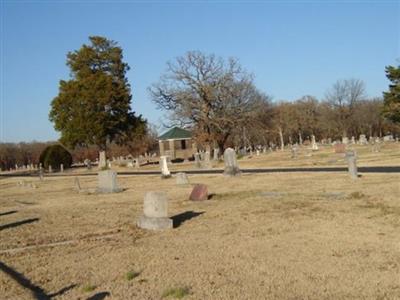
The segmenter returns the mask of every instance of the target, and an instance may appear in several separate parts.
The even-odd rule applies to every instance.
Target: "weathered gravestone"
[[[137,222],[137,226],[144,229],[156,230],[167,229],[173,228],[173,220],[168,217],[168,200],[166,194],[161,192],[146,192],[144,199],[144,210],[143,208],[144,215],[140,217]]]
[[[171,177],[170,171],[169,171],[167,163],[167,157],[165,156],[160,156],[161,175],[162,178],[167,178]]]
[[[189,184],[189,182],[187,174],[182,172],[180,172],[176,174],[176,184],[179,185],[185,185]]]
[[[206,151],[203,156],[202,167],[206,169],[207,169],[211,168],[210,153],[211,152]]]
[[[215,161],[219,160],[219,148],[215,148],[213,154],[213,160]]]
[[[348,137],[343,137],[342,139],[342,143],[346,145],[349,144],[349,140]]]
[[[193,189],[190,195],[189,199],[193,201],[203,201],[208,199],[208,189],[206,185],[202,184],[196,184]]]
[[[317,151],[319,150],[318,146],[316,142],[315,135],[312,135],[311,138],[312,140],[311,141],[312,151]]]
[[[346,151],[346,145],[342,143],[337,143],[334,145],[334,149],[335,153],[345,153]]]
[[[354,144],[352,145],[356,144],[355,138],[353,135],[351,138],[351,144]]]
[[[62,164],[60,164],[60,172],[63,173],[64,171],[64,165]]]
[[[296,159],[298,156],[298,149],[297,145],[293,145],[291,149],[291,158]]]
[[[361,134],[359,137],[359,142],[361,145],[365,145],[369,143],[368,142],[365,134]]]
[[[117,182],[117,172],[110,170],[106,170],[98,172],[98,185],[97,192],[102,193],[113,193],[120,192],[124,189],[118,187]]]
[[[98,167],[99,169],[103,169],[107,167],[106,155],[105,151],[100,151],[99,154],[99,158]]]
[[[197,152],[194,154],[195,167],[197,168],[201,168],[200,154]]]
[[[49,165],[48,170],[49,173],[52,173],[53,172],[52,167],[53,166]]]
[[[79,178],[77,177],[75,177],[74,182],[74,186],[76,191],[79,192],[81,191],[81,187],[80,185]]]
[[[235,176],[240,175],[241,172],[238,165],[236,157],[236,153],[234,149],[230,148],[227,148],[224,153],[224,161],[225,165],[224,174],[226,176]]]
[[[352,179],[357,179],[358,177],[356,161],[356,152],[354,151],[347,151],[346,153],[346,157],[348,164],[348,170],[349,174]]]

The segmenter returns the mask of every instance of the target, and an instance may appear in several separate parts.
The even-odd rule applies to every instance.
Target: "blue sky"
[[[0,141],[14,142],[38,140],[56,140],[59,135],[48,120],[50,102],[58,94],[58,83],[60,79],[68,79],[69,71],[65,64],[67,52],[75,50],[88,41],[89,35],[101,35],[117,41],[124,51],[124,58],[131,68],[127,75],[133,91],[132,109],[142,115],[152,123],[159,124],[165,113],[156,109],[147,92],[147,88],[158,79],[165,69],[166,62],[191,50],[198,50],[224,57],[236,57],[247,70],[254,74],[257,87],[277,100],[295,100],[304,95],[313,95],[321,99],[329,87],[338,79],[357,78],[365,81],[368,97],[381,96],[388,84],[384,71],[386,65],[399,64],[400,52],[400,1],[333,2],[313,1],[300,2],[292,1],[227,1],[205,2],[162,1],[148,2],[118,1],[1,1],[1,90]]]

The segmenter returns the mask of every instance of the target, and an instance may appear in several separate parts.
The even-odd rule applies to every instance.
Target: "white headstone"
[[[143,211],[144,215],[139,218],[137,222],[137,226],[144,229],[157,230],[165,229],[169,229],[173,227],[173,223],[172,219],[168,218],[168,200],[166,194],[161,192],[146,192],[144,199],[144,207]]]
[[[160,159],[161,173],[162,178],[167,178],[171,176],[170,172],[168,168],[167,161],[167,157],[165,156],[160,156]]]
[[[122,189],[118,187],[117,182],[117,174],[115,171],[109,170],[105,170],[103,171],[99,171],[98,174],[98,187],[97,191],[101,193],[114,193],[122,191]]]
[[[241,173],[237,162],[235,150],[231,148],[227,148],[224,153],[224,162],[225,164],[224,175],[229,176],[236,176],[241,174],[239,173]]]
[[[107,167],[106,155],[105,151],[100,151],[99,154],[99,158],[98,167],[99,169],[103,169]]]

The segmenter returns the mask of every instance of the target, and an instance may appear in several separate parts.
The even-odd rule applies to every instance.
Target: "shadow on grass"
[[[99,292],[101,293],[96,293],[96,294],[86,299],[87,300],[101,300],[111,295],[110,294],[109,292]]]
[[[0,231],[5,229],[12,228],[22,225],[31,223],[39,221],[39,218],[30,218],[32,219],[28,219],[20,221],[7,224],[3,225],[0,226]]]
[[[203,214],[204,212],[205,211],[201,212],[187,211],[185,212],[171,217],[171,218],[173,221],[173,228],[176,228],[186,221],[196,217]]]
[[[73,284],[64,288],[63,288],[57,292],[52,294],[47,294],[43,288],[34,284],[27,278],[21,273],[18,272],[0,261],[0,270],[7,274],[8,275],[19,284],[23,287],[30,290],[34,299],[39,300],[47,300],[52,298],[63,294],[69,290],[74,288],[77,284]]]
[[[14,210],[13,211],[9,211],[1,213],[0,212],[0,216],[2,216],[16,213],[18,211]]]

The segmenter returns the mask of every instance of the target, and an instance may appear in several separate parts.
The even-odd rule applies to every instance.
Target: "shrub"
[[[60,145],[56,144],[57,145],[53,145],[46,147],[40,156],[40,162],[44,168],[48,168],[50,165],[55,169],[59,169],[61,163],[62,165],[63,163],[64,168],[68,168],[71,166],[72,162],[72,156],[65,148]]]
[[[171,298],[181,299],[187,295],[189,294],[190,290],[188,287],[179,287],[177,288],[172,288],[165,290],[163,294],[162,293],[162,298],[173,297]]]

